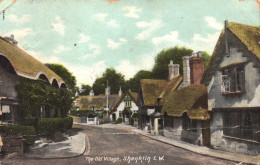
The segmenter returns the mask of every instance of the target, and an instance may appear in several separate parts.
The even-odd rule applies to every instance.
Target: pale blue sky
[[[113,67],[119,72],[125,75],[127,79],[131,77],[140,69],[151,69],[154,63],[154,56],[163,49],[176,46],[185,46],[196,51],[200,50],[212,53],[220,32],[223,27],[223,22],[227,19],[231,22],[236,22],[253,25],[259,25],[259,11],[255,0],[248,0],[240,2],[237,0],[124,0],[114,3],[109,3],[105,0],[46,0],[42,1],[38,0],[19,0],[13,6],[6,10],[4,21],[0,15],[0,35],[5,35],[14,34],[19,43],[18,46],[25,50],[42,62],[61,63],[71,70],[77,78],[78,84],[83,83],[92,84],[96,77],[101,75],[107,67]],[[0,7],[1,9],[12,0],[4,0]]]

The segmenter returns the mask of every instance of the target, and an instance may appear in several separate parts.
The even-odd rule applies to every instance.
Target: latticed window
[[[238,138],[252,140],[259,142],[260,142],[260,112],[258,111],[253,111],[243,110],[245,111],[239,110],[235,110],[233,111],[227,111],[223,113],[223,131],[224,135]]]
[[[237,93],[242,92],[246,89],[244,88],[245,84],[244,67],[243,65],[238,65],[240,66],[235,66],[223,69],[222,72],[222,73],[221,92],[226,94],[227,93]]]

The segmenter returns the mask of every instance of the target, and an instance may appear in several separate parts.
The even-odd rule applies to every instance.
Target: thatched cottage
[[[20,106],[20,102],[17,98],[17,93],[15,88],[16,84],[20,83],[21,77],[34,80],[42,79],[55,88],[62,88],[62,87],[66,88],[66,85],[62,79],[51,70],[39,61],[21,49],[16,45],[18,41],[15,41],[13,36],[11,37],[0,37],[0,75],[1,79],[0,84],[0,98],[1,110],[3,114],[1,118],[0,118],[2,122],[7,122],[16,123],[21,113],[19,106]]]

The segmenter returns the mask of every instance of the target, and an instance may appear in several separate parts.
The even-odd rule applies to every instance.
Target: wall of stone
[[[200,121],[197,122],[197,132],[189,131],[182,129],[182,118],[178,117],[174,117],[174,124],[173,128],[170,127],[166,127],[163,132],[165,137],[167,137],[171,138],[175,140],[180,140],[188,142],[194,144],[198,145],[202,145],[202,129],[201,131],[202,126],[202,122]]]
[[[211,121],[211,146],[216,149],[232,152],[237,153],[253,155],[259,155],[260,153],[260,144],[243,140],[237,140],[228,138],[223,136],[223,118],[221,112],[213,112],[212,118]]]
[[[12,135],[2,134],[1,135],[3,143],[2,150],[3,153],[11,153],[16,152],[20,155],[24,154],[23,153],[24,148],[23,143],[23,138],[21,134]]]

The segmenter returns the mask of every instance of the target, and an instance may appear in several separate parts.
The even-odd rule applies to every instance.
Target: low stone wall
[[[24,148],[23,143],[23,138],[21,134],[9,135],[5,134],[1,134],[2,139],[3,143],[2,150],[1,152],[6,153],[11,153],[16,152],[20,155],[24,154],[23,153]]]

